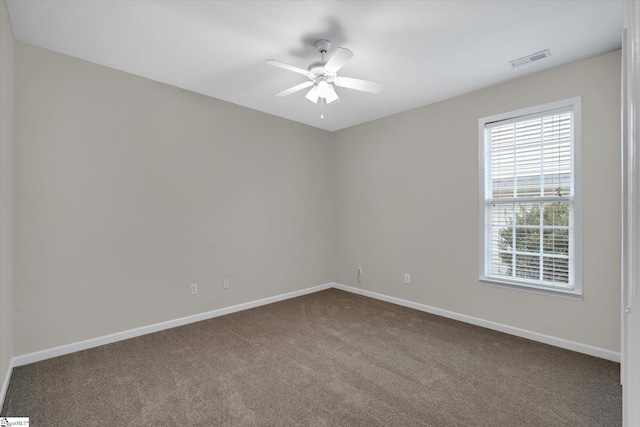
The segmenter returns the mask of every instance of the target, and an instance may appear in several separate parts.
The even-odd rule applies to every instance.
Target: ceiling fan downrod
[[[324,64],[326,62],[325,58],[325,54],[327,53],[331,46],[331,42],[329,40],[323,39],[319,39],[321,40],[316,41],[315,45],[316,47],[319,51],[321,55],[321,59]]]

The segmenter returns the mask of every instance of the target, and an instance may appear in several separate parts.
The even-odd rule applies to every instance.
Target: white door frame
[[[640,0],[625,1],[623,40],[622,85],[622,270],[622,294],[621,381],[623,385],[623,425],[629,427],[640,426],[640,248]]]

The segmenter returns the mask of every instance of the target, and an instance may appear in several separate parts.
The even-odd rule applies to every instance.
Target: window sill
[[[554,289],[532,285],[526,283],[505,281],[494,278],[481,277],[477,280],[483,285],[505,288],[518,291],[552,296],[570,299],[579,301],[583,301],[583,294],[573,290],[568,290]]]

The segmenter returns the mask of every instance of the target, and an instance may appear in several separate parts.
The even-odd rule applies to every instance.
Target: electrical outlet
[[[197,284],[191,284],[191,295],[196,295],[198,291],[197,286]]]
[[[404,282],[405,284],[409,284],[411,283],[411,279],[410,274],[405,273],[404,276]]]
[[[230,283],[229,279],[224,279],[223,284],[223,289],[229,289],[229,285]]]

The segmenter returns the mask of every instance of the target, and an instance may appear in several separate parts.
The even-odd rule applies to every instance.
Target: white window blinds
[[[484,213],[484,262],[482,276],[506,281],[510,283],[564,290],[575,290],[575,244],[574,185],[575,121],[573,104],[558,109],[547,110],[484,123]]]

